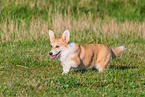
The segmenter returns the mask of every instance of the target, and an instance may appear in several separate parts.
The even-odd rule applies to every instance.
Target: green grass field
[[[141,97],[145,96],[145,19],[145,4],[144,0],[79,0],[81,1],[73,0],[13,0],[1,0],[0,3],[0,97],[7,96],[21,96],[19,97],[28,96],[32,97],[43,96],[69,96],[67,97],[76,96],[85,96],[99,97],[103,96],[108,97]],[[127,49],[121,56],[113,60],[111,64],[110,68],[101,73],[94,69],[89,70],[85,71],[78,71],[77,69],[71,68],[69,75],[61,75],[62,71],[62,67],[57,59],[51,59],[49,55],[50,48],[50,44],[48,32],[49,30],[53,30],[56,34],[57,37],[61,37],[62,32],[67,29],[70,31],[71,35],[70,40],[77,43],[82,44],[98,43],[102,44],[106,44],[113,47],[124,45]]]

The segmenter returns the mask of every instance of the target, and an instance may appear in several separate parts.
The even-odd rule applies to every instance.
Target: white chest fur
[[[76,49],[76,44],[74,42],[70,42],[68,46],[68,48],[64,47],[61,52],[61,55],[57,58],[60,60],[63,65],[68,66],[70,65],[72,67],[77,67],[77,66],[74,61],[73,61],[70,59],[76,56],[74,53],[74,52]]]

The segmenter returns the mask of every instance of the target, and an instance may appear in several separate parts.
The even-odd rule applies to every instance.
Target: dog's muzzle
[[[60,54],[60,52],[56,53],[58,54],[53,55],[53,53],[51,52],[48,54],[52,57],[50,58],[57,58]]]

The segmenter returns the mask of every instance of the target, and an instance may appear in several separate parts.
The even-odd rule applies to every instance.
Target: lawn
[[[32,97],[35,96],[90,96],[96,97],[95,96],[117,97],[116,96],[122,97],[124,96],[135,97],[141,97],[145,96],[145,19],[145,4],[144,0],[128,0],[124,1],[120,0],[81,0],[77,2],[74,0],[69,1],[57,0],[56,1],[52,0],[46,1],[48,0],[1,0],[0,3],[0,72],[0,96],[21,96],[19,97],[28,96]],[[61,37],[62,33],[67,29],[69,30],[71,35],[70,40],[77,43],[82,44],[89,44],[93,43],[106,44],[111,47],[115,47],[123,45],[128,49],[123,52],[121,56],[117,58],[112,61],[110,67],[103,72],[99,73],[97,70],[93,69],[82,71],[72,68],[71,69],[69,75],[61,75],[62,71],[62,67],[58,59],[51,59],[49,55],[50,48],[49,33],[48,35],[49,30],[53,30],[57,37]]]

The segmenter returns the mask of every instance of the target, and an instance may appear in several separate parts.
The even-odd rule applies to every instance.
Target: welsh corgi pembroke
[[[63,68],[63,70],[62,74],[68,74],[71,67],[82,69],[96,68],[99,72],[102,72],[104,69],[109,67],[111,60],[120,55],[126,48],[123,46],[112,48],[111,49],[108,45],[102,44],[86,44],[80,45],[76,43],[70,41],[70,34],[69,30],[64,31],[64,32],[61,38],[56,38],[53,31],[49,30],[50,41],[51,47],[51,52],[50,50],[49,54],[51,57],[52,58],[56,58],[60,60]]]

